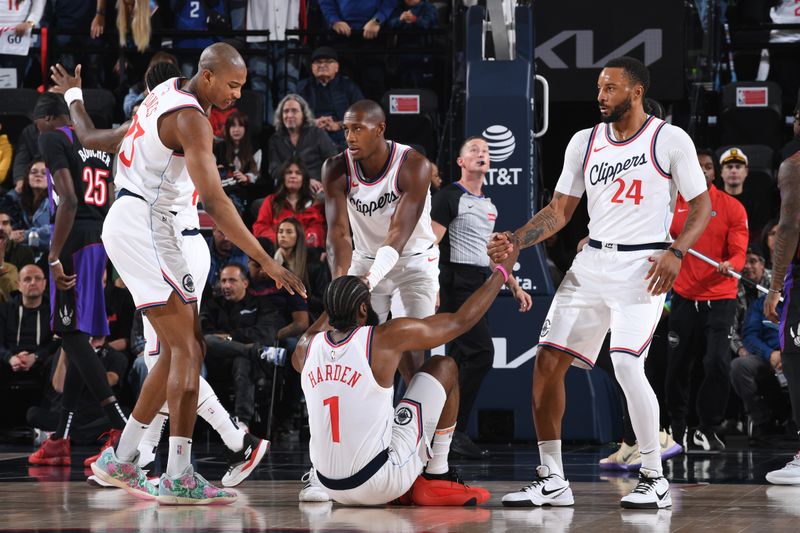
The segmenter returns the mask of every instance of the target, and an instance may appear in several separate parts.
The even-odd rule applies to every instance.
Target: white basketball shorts
[[[442,385],[430,374],[422,372],[415,374],[404,396],[395,409],[388,460],[376,473],[360,486],[346,490],[326,490],[334,501],[347,505],[383,505],[397,499],[409,490],[432,456],[431,445],[440,416],[446,400],[446,394]]]
[[[196,293],[201,287],[196,287],[193,276],[181,251],[182,237],[174,222],[174,217],[172,213],[151,208],[144,200],[131,196],[121,196],[112,205],[104,222],[102,240],[109,258],[130,291],[137,309],[145,309],[165,304],[174,290],[185,303],[196,302]]]
[[[439,289],[439,248],[435,246],[424,252],[400,258],[393,268],[378,284],[371,293],[371,304],[381,323],[385,322],[391,310],[393,318],[405,317],[424,318],[436,313],[436,300]],[[354,250],[348,275],[363,276],[367,274],[374,260]]]
[[[199,310],[201,302],[201,296],[206,283],[210,267],[210,253],[208,245],[201,233],[190,235],[181,235],[183,255],[189,267],[197,287],[197,305]],[[146,343],[145,348],[145,361],[148,371],[155,365],[161,350],[157,335],[147,317],[143,314],[143,332]]]
[[[653,296],[648,293],[645,277],[652,265],[648,258],[664,253],[661,249],[624,252],[593,248],[586,245],[577,256],[556,292],[541,332],[539,346],[553,347],[574,357],[574,365],[585,368],[593,367],[606,335],[610,329],[611,335],[610,351],[625,353],[635,357],[646,356],[656,326],[662,314],[665,295]]]

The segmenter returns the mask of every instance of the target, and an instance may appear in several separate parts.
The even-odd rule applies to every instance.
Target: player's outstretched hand
[[[671,288],[680,270],[681,262],[675,255],[669,252],[663,252],[659,254],[651,256],[649,260],[652,264],[644,280],[650,280],[647,290],[655,296],[668,292]]]
[[[66,275],[63,269],[63,266],[60,262],[50,266],[51,273],[56,283],[57,289],[64,291],[74,288],[76,284],[76,275]]]
[[[502,233],[493,233],[490,238],[487,244],[487,253],[489,256],[491,261],[496,264],[502,264],[503,262],[513,250],[513,234],[510,232],[504,232]]]
[[[278,288],[283,288],[292,294],[300,294],[303,298],[307,298],[307,293],[302,281],[293,273],[272,260],[261,264],[261,268],[275,281]]]
[[[69,89],[75,87],[81,88],[81,79],[80,75],[81,69],[81,65],[76,66],[74,76],[70,75],[63,65],[57,64],[51,67],[51,79],[55,84],[51,89],[52,92],[63,94]]]
[[[777,312],[777,306],[780,300],[781,294],[772,290],[770,290],[765,299],[764,306],[764,314],[768,320],[774,323],[779,323],[779,316]]]

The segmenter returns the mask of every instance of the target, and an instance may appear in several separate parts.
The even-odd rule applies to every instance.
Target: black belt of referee
[[[331,479],[324,476],[318,470],[316,473],[318,479],[322,485],[331,490],[348,490],[356,488],[369,480],[388,460],[388,448],[379,453],[366,465],[356,473],[346,478],[340,479]]]
[[[143,201],[146,201],[144,197],[125,188],[120,188],[117,194],[117,198],[128,196],[139,199]],[[200,234],[200,230],[196,228],[191,229],[184,229],[181,233],[185,236],[192,236]],[[177,215],[177,212],[173,211],[169,211],[174,215]]]
[[[617,244],[611,243],[606,243],[592,239],[589,239],[588,246],[599,249],[607,249],[625,252],[647,250],[667,250],[672,243],[657,242],[653,243],[646,243],[634,245]]]

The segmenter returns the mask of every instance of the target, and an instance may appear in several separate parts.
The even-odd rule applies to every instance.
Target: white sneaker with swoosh
[[[507,507],[563,506],[569,506],[574,504],[574,498],[568,481],[557,474],[551,474],[547,466],[542,465],[536,468],[537,479],[517,492],[507,493],[502,499],[502,504]]]
[[[639,480],[635,488],[627,495],[621,499],[621,507],[629,509],[658,509],[671,507],[672,503],[668,481],[664,477],[645,469],[640,470]]]

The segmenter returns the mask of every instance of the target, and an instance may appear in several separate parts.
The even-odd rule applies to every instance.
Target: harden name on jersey
[[[307,374],[312,388],[315,388],[319,383],[329,381],[337,381],[345,384],[353,388],[362,376],[360,372],[354,370],[349,366],[338,364],[325,364],[310,370]]]

